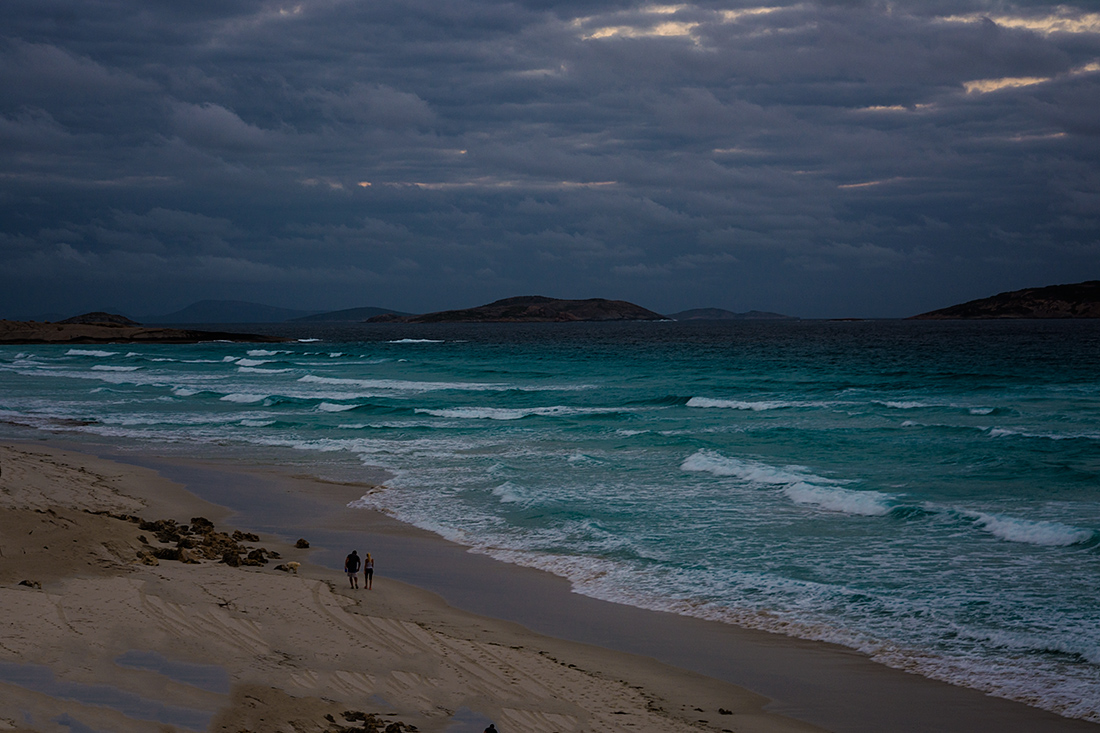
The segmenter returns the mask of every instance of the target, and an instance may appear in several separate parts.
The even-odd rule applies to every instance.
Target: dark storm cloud
[[[902,315],[1005,289],[1100,276],[1100,18],[1085,3],[929,2],[694,3],[686,4],[324,0],[196,3],[34,1],[5,3],[0,52],[0,307],[7,316],[110,307],[137,314],[165,311],[205,297],[259,300],[285,306],[333,308],[372,304],[415,310],[464,306],[519,293],[627,298],[666,312],[701,305],[779,310],[800,315]]]

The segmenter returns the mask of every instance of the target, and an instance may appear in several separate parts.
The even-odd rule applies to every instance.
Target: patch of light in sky
[[[1045,34],[1060,33],[1100,33],[1100,13],[1074,13],[1071,9],[1063,7],[1059,13],[1045,16],[1029,17],[1006,15],[989,15],[977,13],[944,17],[943,21],[954,22],[980,22],[987,19],[1003,27],[1012,28],[1021,28]]]
[[[698,21],[667,21],[654,24],[642,21],[636,22],[627,21],[596,27],[581,35],[584,40],[618,37],[632,38],[647,37],[694,37],[695,31],[702,23]],[[690,12],[694,15],[705,12],[722,24],[735,23],[747,17],[771,13],[783,9],[776,7],[761,7],[732,10],[707,11],[692,5],[682,4],[680,5],[650,5],[640,9],[641,15],[671,15],[683,12]],[[595,16],[575,18],[572,23],[573,27],[583,28],[600,22]]]

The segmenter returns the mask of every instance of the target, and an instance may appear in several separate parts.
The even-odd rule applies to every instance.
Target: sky
[[[5,0],[0,9],[0,318],[31,318],[105,310],[136,316],[166,313],[203,299],[237,299],[311,311],[376,305],[411,312],[467,307],[514,295],[623,298],[665,314],[696,307],[767,310],[803,317],[902,317],[1008,290],[1100,278],[1100,4],[1078,0],[1058,4],[980,0],[641,3],[612,0]]]

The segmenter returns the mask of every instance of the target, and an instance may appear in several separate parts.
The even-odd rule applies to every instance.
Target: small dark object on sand
[[[33,580],[23,580],[19,582],[19,585],[28,587],[32,588],[41,589],[41,585],[40,582]]]
[[[295,547],[299,549],[306,549],[310,547],[310,543],[304,538],[300,538],[296,543]]]

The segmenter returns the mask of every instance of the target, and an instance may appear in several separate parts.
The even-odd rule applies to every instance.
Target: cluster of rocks
[[[153,521],[138,520],[139,528],[154,534],[158,542],[169,547],[151,547],[147,550],[139,551],[138,556],[143,563],[154,564],[160,560],[174,560],[186,563],[197,563],[201,559],[218,561],[234,567],[243,566],[261,566],[268,563],[268,558],[280,559],[279,553],[262,548],[251,548],[244,546],[243,542],[259,542],[257,534],[235,531],[231,534],[216,531],[213,522],[203,517],[194,517],[189,524],[177,524],[172,518]],[[148,543],[143,534],[138,540]]]
[[[237,530],[231,534],[216,531],[214,523],[204,517],[193,517],[188,524],[178,524],[173,518],[148,521],[136,516],[103,512],[94,512],[137,524],[141,530],[152,534],[157,542],[164,546],[153,546],[144,534],[137,538],[147,547],[137,552],[137,560],[148,565],[158,565],[160,560],[169,560],[192,564],[196,564],[203,560],[213,560],[233,567],[266,565],[270,559],[281,559],[280,553],[261,547],[255,548],[242,544],[260,542],[258,535]],[[279,570],[289,571],[295,569],[289,564],[277,566]]]
[[[353,725],[347,726],[338,724],[332,715],[324,715],[325,719],[331,724],[326,730],[326,733],[400,733],[407,732],[414,733],[418,730],[416,726],[399,721],[388,722],[376,714],[348,710],[341,714],[345,721],[351,724],[362,723],[361,727]]]

